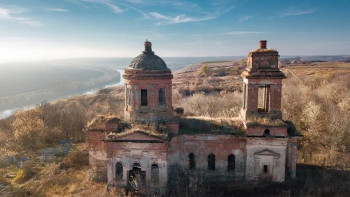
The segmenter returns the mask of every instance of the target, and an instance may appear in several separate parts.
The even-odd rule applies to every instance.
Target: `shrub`
[[[14,178],[14,182],[19,183],[23,183],[30,179],[31,178],[35,175],[35,171],[33,169],[34,166],[33,165],[31,162],[26,162],[28,163],[23,164],[22,170],[21,168],[17,173],[16,177]]]
[[[6,171],[5,170],[0,168],[0,184],[6,185],[10,184],[10,181],[5,178]]]
[[[178,107],[174,109],[174,113],[176,117],[181,117],[184,113],[184,109],[180,107]]]
[[[234,117],[238,116],[238,113],[241,106],[241,97],[240,93],[235,92],[233,93],[227,93],[222,95],[218,93],[214,93],[206,95],[199,93],[193,94],[192,96],[184,97],[174,103],[185,109],[183,114],[191,116],[199,116],[222,117]]]
[[[209,73],[209,69],[208,65],[205,65],[201,67],[201,71],[204,75],[208,75]]]
[[[63,162],[66,166],[70,167],[74,167],[87,166],[88,164],[88,153],[86,152],[75,151],[68,153],[68,155],[64,158]]]
[[[304,135],[299,142],[300,149],[299,156],[299,161],[311,164],[316,164],[326,166],[347,166],[342,163],[346,158],[338,160],[336,152],[345,153],[350,150],[350,112],[348,106],[350,96],[349,91],[349,80],[345,80],[345,75],[341,73],[332,74],[330,73],[322,75],[319,73],[315,75],[305,76],[302,79],[295,77],[285,80],[282,93],[282,110],[284,119],[291,120],[299,131]]]

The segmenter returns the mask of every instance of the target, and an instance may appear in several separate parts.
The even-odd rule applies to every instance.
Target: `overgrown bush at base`
[[[73,167],[88,166],[88,154],[89,153],[85,152],[73,151],[75,152],[71,152],[64,158],[63,163],[68,167]]]

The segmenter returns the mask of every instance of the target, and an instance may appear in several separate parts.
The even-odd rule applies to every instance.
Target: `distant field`
[[[296,75],[301,78],[303,78],[307,76],[310,77],[318,78],[320,79],[326,77],[331,77],[331,75],[349,75],[350,73],[350,63],[346,62],[320,62],[316,63],[311,63],[303,64],[289,65],[286,67],[281,69],[285,71],[286,69],[291,71]],[[289,74],[288,72],[287,75]]]

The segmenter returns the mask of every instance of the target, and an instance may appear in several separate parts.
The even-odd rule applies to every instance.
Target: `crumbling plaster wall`
[[[166,186],[167,180],[167,162],[168,142],[160,143],[148,143],[126,142],[109,142],[107,146],[107,153],[109,160],[107,164],[108,174],[108,183],[113,185],[126,186],[128,179],[128,171],[133,169],[133,163],[137,163],[141,165],[141,170],[146,172],[146,182],[151,183],[151,164],[157,164],[159,168],[159,186]],[[115,170],[115,164],[118,162],[122,163],[123,167],[123,178],[116,181]]]
[[[285,181],[286,155],[287,146],[288,138],[277,138],[255,137],[247,137],[246,153],[247,157],[246,162],[246,181],[259,181],[263,179],[271,180],[277,182],[281,182]],[[264,165],[266,164],[268,172],[264,173]]]

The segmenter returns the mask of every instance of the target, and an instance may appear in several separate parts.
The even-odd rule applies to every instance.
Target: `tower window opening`
[[[148,105],[147,90],[148,89],[141,89],[141,106],[147,106]]]
[[[127,105],[130,105],[131,103],[131,90],[132,89],[128,88],[126,89],[126,93]]]
[[[215,155],[213,154],[209,154],[208,157],[208,169],[211,170],[215,170]]]
[[[247,86],[244,82],[243,84],[243,109],[246,109],[247,95]]]
[[[190,170],[195,169],[196,165],[195,161],[195,157],[194,153],[191,153],[188,155],[189,159],[189,168]]]
[[[164,88],[160,88],[159,91],[159,95],[158,93],[159,97],[158,101],[159,105],[165,105],[166,103],[165,89]]]
[[[261,112],[269,112],[270,104],[270,85],[259,85],[258,92],[258,111]]]
[[[264,165],[263,167],[263,171],[264,173],[268,173],[268,165]]]

